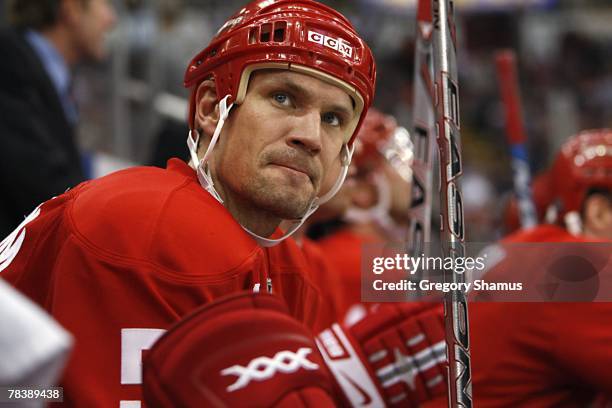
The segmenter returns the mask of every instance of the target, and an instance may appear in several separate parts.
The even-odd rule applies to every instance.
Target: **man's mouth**
[[[314,179],[313,173],[314,173],[311,169],[306,166],[301,165],[297,163],[275,162],[270,164],[272,165],[286,169],[287,169],[295,173],[303,174],[309,179],[311,183],[314,183],[313,179]]]

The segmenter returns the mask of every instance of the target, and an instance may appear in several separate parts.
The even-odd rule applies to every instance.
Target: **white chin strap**
[[[226,95],[219,103],[220,116],[210,143],[202,159],[198,161],[197,150],[200,134],[196,131],[190,130],[187,141],[188,148],[191,156],[191,161],[196,167],[197,176],[201,186],[223,205],[223,201],[222,199],[214,187],[214,183],[207,164],[213,149],[216,144],[223,126],[228,116],[233,104],[227,106],[227,101],[230,95]]]
[[[354,207],[350,207],[345,213],[343,218],[346,222],[351,223],[364,224],[369,222],[373,222],[381,228],[393,239],[398,241],[404,239],[402,228],[398,228],[393,220],[389,215],[389,211],[391,207],[391,187],[386,177],[378,172],[372,173],[372,181],[377,191],[378,201],[375,206],[365,209]]]
[[[202,159],[199,160],[197,154],[197,148],[200,135],[197,131],[190,130],[187,143],[191,158],[191,160],[196,167],[196,171],[199,182],[203,188],[223,205],[223,200],[214,187],[214,183],[207,164],[213,149],[216,144],[224,124],[228,116],[233,104],[227,106],[227,101],[230,95],[226,95],[219,103],[220,115],[219,119],[209,145]],[[290,236],[299,229],[306,219],[316,211],[320,205],[330,200],[340,189],[346,177],[352,157],[354,149],[354,145],[350,148],[344,144],[340,153],[342,166],[340,174],[331,190],[321,197],[315,197],[311,202],[308,209],[300,219],[291,221],[291,226],[280,239],[269,239],[258,235],[243,226],[242,227],[248,234],[252,236],[259,245],[263,247],[270,247],[278,244]]]

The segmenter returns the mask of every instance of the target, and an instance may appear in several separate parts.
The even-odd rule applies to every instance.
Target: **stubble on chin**
[[[281,219],[300,219],[308,209],[311,202],[314,198],[313,194],[308,194],[301,192],[297,192],[292,189],[285,186],[280,186],[273,183],[262,180],[257,180],[247,186],[251,199],[255,206],[268,213]]]

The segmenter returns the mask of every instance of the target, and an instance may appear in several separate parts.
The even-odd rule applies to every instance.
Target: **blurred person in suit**
[[[0,203],[0,236],[4,237],[20,224],[28,213],[38,204],[85,180],[86,176],[75,137],[75,127],[78,120],[77,108],[71,93],[72,70],[78,63],[88,60],[100,61],[105,55],[104,40],[106,35],[115,24],[116,16],[110,0],[12,0],[7,3],[7,11],[10,27],[0,30],[0,50],[5,59],[0,67],[0,165],[0,187],[4,196]]]

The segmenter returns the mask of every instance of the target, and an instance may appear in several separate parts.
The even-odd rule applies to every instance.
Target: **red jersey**
[[[364,244],[371,243],[381,242],[382,240],[372,235],[366,235],[355,232],[348,229],[344,229],[334,234],[324,238],[317,242],[319,247],[323,252],[333,269],[337,274],[340,284],[337,291],[338,307],[338,317],[344,319],[348,311],[354,306],[361,303],[361,258]]]
[[[309,268],[315,286],[320,289],[322,299],[323,303],[319,309],[318,318],[314,327],[315,334],[330,327],[334,323],[339,322],[342,317],[340,313],[341,307],[342,287],[343,283],[340,277],[327,258],[327,257],[318,243],[305,237],[301,241],[301,247],[309,263]]]
[[[599,392],[612,396],[612,303],[470,303],[470,331],[474,405],[480,407],[579,407],[588,406]],[[519,232],[505,239],[504,242],[588,242],[583,238],[573,236],[560,228],[550,225]],[[530,259],[518,259],[517,268],[528,268]]]
[[[141,167],[129,169],[87,182],[39,206],[0,247],[0,271],[2,276],[51,313],[75,338],[75,346],[62,383],[65,399],[63,406],[120,407],[120,401],[135,401],[121,406],[140,406],[141,356],[168,327],[190,311],[218,297],[241,290],[252,290],[256,284],[265,291],[267,278],[271,276],[273,291],[284,299],[294,317],[313,326],[316,319],[319,292],[308,278],[307,264],[290,239],[271,249],[262,248],[247,234],[226,209],[199,185],[195,172],[180,160],[172,159],[166,169]]]

